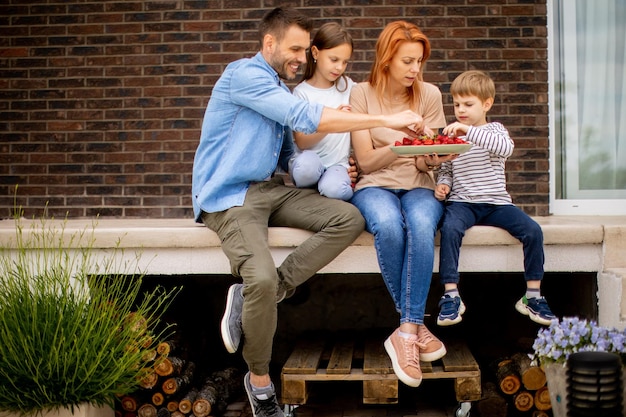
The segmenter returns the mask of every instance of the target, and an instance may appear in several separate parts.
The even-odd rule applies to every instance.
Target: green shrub
[[[67,222],[35,221],[28,230],[24,230],[23,221],[15,218],[15,244],[10,247],[0,248],[0,410],[21,413],[31,413],[43,410],[74,407],[84,402],[97,406],[114,404],[116,396],[129,393],[137,389],[137,381],[144,375],[145,353],[173,331],[171,326],[161,323],[160,319],[180,288],[166,290],[160,286],[148,292],[142,289],[143,274],[138,272],[137,262],[122,261],[120,245],[102,256],[93,249],[96,224],[84,231],[67,236],[65,228]]]

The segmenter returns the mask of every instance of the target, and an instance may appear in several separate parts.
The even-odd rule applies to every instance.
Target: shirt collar
[[[281,85],[281,81],[282,81],[279,76],[275,69],[266,61],[261,52],[257,52],[257,53],[253,58],[254,61],[258,63],[262,66],[264,67],[271,73],[275,80],[278,85]]]

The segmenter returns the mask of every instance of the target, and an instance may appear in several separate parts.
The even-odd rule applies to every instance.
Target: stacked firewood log
[[[174,355],[175,342],[168,341],[158,344],[152,358],[149,359],[150,366],[146,367],[144,376],[138,383],[138,389],[133,393],[120,398],[119,405],[116,409],[116,417],[205,417],[221,415],[226,409],[228,403],[242,393],[242,372],[236,368],[228,368],[214,372],[204,377],[197,371],[195,362]]]
[[[552,411],[545,373],[541,368],[533,363],[528,355],[523,353],[516,353],[510,357],[494,362],[492,369],[494,376],[494,382],[486,382],[483,387],[483,396],[476,406],[481,416],[488,417],[522,416],[537,417],[552,417]]]

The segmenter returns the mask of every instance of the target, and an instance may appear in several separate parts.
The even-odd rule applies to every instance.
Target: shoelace
[[[280,416],[280,410],[277,404],[275,395],[273,395],[266,400],[256,399],[255,411],[255,415],[270,416]]]
[[[417,337],[418,335],[418,343],[422,344],[424,349],[426,348],[427,344],[431,342],[436,340],[434,336],[432,334],[425,326],[421,326],[419,331],[418,329],[418,331]]]
[[[419,352],[420,344],[417,339],[403,339],[403,347],[405,351],[405,356],[407,360],[407,364],[410,366],[415,367],[419,369]]]

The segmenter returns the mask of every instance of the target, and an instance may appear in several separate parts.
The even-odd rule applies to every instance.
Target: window
[[[550,0],[548,4],[550,58],[551,126],[551,212],[555,214],[626,214],[626,24],[626,0]]]

